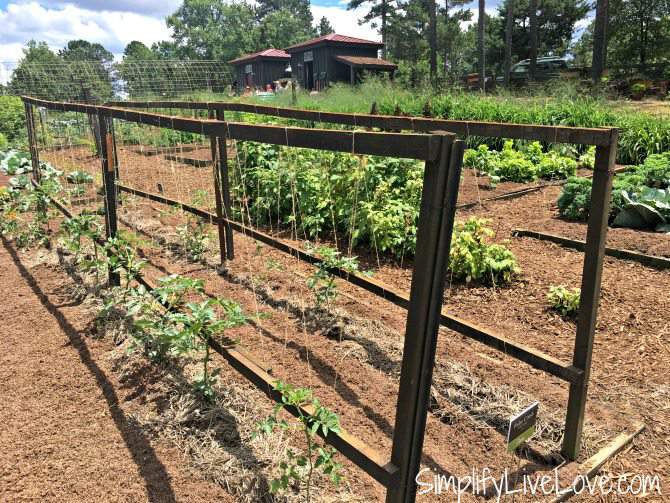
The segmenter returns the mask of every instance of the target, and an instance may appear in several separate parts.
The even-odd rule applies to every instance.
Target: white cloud
[[[115,54],[122,52],[126,44],[133,40],[138,40],[148,44],[170,38],[170,32],[162,19],[133,12],[111,11],[95,11],[68,4],[61,8],[45,7],[36,2],[27,3],[9,3],[5,10],[0,10],[0,24],[3,28],[0,34],[0,60],[14,60],[22,55],[16,48],[17,44],[22,45],[31,39],[46,42],[54,51],[62,48],[70,39],[81,39],[99,43]]]
[[[312,4],[311,9],[316,24],[324,16],[329,20],[336,33],[371,40],[382,40],[376,29],[371,28],[369,24],[359,25],[358,20],[364,16],[366,9],[361,8],[350,10],[335,6],[320,6]]]
[[[42,4],[49,7],[61,7],[69,5],[88,10],[105,11],[130,12],[157,17],[164,17],[176,10],[181,3],[181,0],[114,0],[112,3],[108,0],[44,0]]]

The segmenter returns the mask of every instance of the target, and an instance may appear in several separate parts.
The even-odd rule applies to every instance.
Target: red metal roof
[[[333,33],[326,35],[302,42],[291,46],[285,49],[288,51],[296,49],[303,48],[323,43],[330,42],[346,44],[363,45],[374,45],[379,47],[383,47],[382,42],[373,41],[352,37],[351,37]]]
[[[290,55],[286,52],[280,49],[269,48],[262,51],[250,54],[244,55],[228,62],[231,64],[236,64],[253,60],[260,58],[290,59]]]
[[[359,67],[377,69],[396,69],[397,65],[384,59],[369,57],[349,56],[339,55],[335,57],[336,60],[354,67]]]

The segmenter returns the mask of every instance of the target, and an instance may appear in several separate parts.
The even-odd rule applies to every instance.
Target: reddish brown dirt
[[[3,333],[0,339],[1,424],[0,447],[0,502],[36,501],[175,502],[235,501],[219,487],[202,481],[184,471],[184,461],[179,453],[162,442],[150,439],[138,428],[123,408],[129,391],[123,388],[109,368],[106,356],[110,348],[110,341],[93,340],[88,337],[92,321],[90,314],[68,296],[63,288],[70,282],[63,273],[47,265],[30,266],[11,244],[4,242],[0,246],[0,280],[4,293],[0,316],[3,321]]]

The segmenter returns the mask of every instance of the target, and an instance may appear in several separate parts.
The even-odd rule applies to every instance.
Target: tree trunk
[[[511,71],[512,49],[512,42],[513,44],[512,36],[514,20],[514,0],[507,0],[506,24],[505,27],[505,48],[504,71],[505,85],[510,88],[511,82]]]
[[[445,0],[445,15],[444,13],[445,21],[445,34],[444,57],[444,75],[446,80],[448,73],[449,47],[449,40],[448,36],[449,26],[449,11],[448,13],[449,5],[449,0]]]
[[[387,30],[387,12],[388,0],[382,0],[381,19],[381,33],[383,46],[382,51],[382,56],[385,60],[387,54],[387,50],[386,46],[387,38],[386,34]]]
[[[480,90],[485,91],[485,79],[486,81],[485,72],[486,67],[485,60],[485,43],[484,39],[485,33],[485,0],[479,0],[478,19],[478,62],[479,84]]]
[[[594,26],[592,64],[592,79],[594,85],[598,85],[601,81],[606,66],[607,44],[607,27],[609,16],[608,12],[609,6],[609,0],[597,0],[595,22]]]
[[[428,0],[429,20],[429,34],[430,56],[430,77],[432,85],[436,85],[437,81],[437,30],[436,7],[436,0]]]
[[[537,0],[530,0],[529,5],[529,18],[530,40],[530,45],[529,58],[530,56],[529,74],[530,80],[534,81],[536,78],[537,58],[538,50],[537,15]]]

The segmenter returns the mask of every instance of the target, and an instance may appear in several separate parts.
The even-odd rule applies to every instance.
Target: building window
[[[253,73],[252,70],[252,64],[249,64],[245,65],[245,72],[246,74],[250,74]]]
[[[313,53],[312,51],[308,51],[304,53],[304,60],[305,62],[309,62],[313,61]]]

